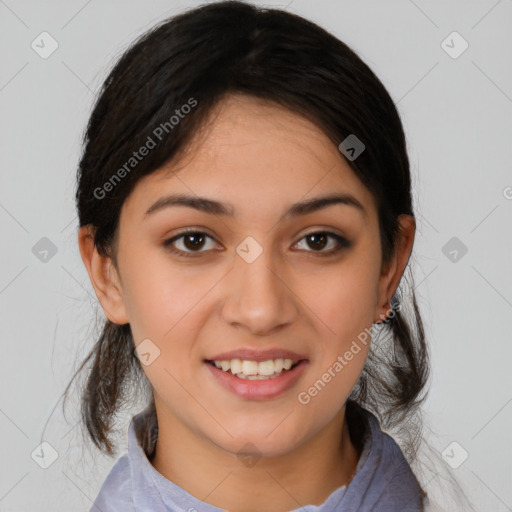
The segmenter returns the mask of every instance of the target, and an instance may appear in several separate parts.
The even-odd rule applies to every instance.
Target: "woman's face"
[[[117,247],[120,299],[106,314],[117,323],[129,322],[146,374],[154,389],[158,414],[234,454],[248,442],[266,456],[285,454],[320,432],[339,413],[361,373],[367,357],[371,325],[385,312],[384,304],[395,289],[390,276],[381,274],[381,249],[375,200],[349,167],[337,148],[316,125],[285,109],[242,96],[234,96],[222,103],[208,130],[174,169],[172,164],[141,180],[122,207]],[[287,358],[301,363],[275,378],[245,378],[231,374],[244,369],[244,375],[275,373]],[[230,360],[227,373],[212,360]],[[322,202],[317,199],[336,195],[346,199]],[[188,199],[178,202],[170,198],[178,196]]]

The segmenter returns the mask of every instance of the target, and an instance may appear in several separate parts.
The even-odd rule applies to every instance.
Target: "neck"
[[[285,512],[307,505],[321,505],[337,487],[348,484],[354,475],[360,454],[351,441],[344,407],[324,429],[290,453],[270,458],[263,457],[254,464],[242,465],[237,455],[223,450],[208,440],[193,433],[174,417],[162,412],[158,416],[159,425],[166,425],[165,429],[160,428],[154,457],[151,462],[157,471],[195,497],[214,506],[233,512],[255,512],[263,510],[270,512]]]

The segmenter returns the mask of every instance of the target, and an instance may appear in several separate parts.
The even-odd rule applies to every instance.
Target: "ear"
[[[385,320],[388,315],[389,317],[390,302],[399,284],[409,259],[412,249],[415,236],[415,219],[411,215],[403,214],[398,217],[401,228],[397,240],[395,251],[392,258],[387,267],[383,267],[379,280],[377,308],[375,314],[374,322]]]
[[[120,279],[117,271],[110,257],[106,257],[99,254],[94,243],[94,233],[93,226],[89,225],[80,228],[78,235],[78,243],[82,259],[97,297],[108,319],[115,324],[123,325],[129,322],[124,301]]]

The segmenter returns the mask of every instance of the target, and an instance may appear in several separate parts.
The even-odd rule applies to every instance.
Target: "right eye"
[[[187,230],[163,242],[163,244],[168,250],[180,256],[186,257],[195,256],[197,255],[195,253],[207,252],[205,251],[199,250],[205,247],[206,239],[215,240],[205,233],[199,231]],[[214,248],[215,244],[209,249]]]

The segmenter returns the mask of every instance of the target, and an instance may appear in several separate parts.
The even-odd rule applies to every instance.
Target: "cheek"
[[[377,272],[370,266],[357,263],[353,265],[340,266],[339,271],[326,274],[321,281],[317,281],[310,295],[311,299],[307,303],[323,322],[324,326],[323,330],[339,351],[344,345],[366,328],[371,327],[373,320],[377,299],[377,285],[378,281]]]
[[[144,266],[134,266],[125,287],[125,295],[131,328],[136,346],[148,339],[152,341],[146,343],[150,352],[157,355],[148,366],[143,364],[143,370],[157,393],[171,402],[182,403],[190,398],[179,384],[189,382],[203,364],[195,342],[199,337],[206,320],[211,313],[209,306],[209,293],[222,276],[214,273],[198,272],[192,268],[188,269],[171,265],[160,258],[155,258],[152,262],[147,261]]]
[[[365,257],[364,253],[372,254],[370,249],[353,254],[335,271],[329,272],[319,280],[308,279],[314,286],[311,296],[314,303],[307,303],[318,316],[318,331],[322,333],[319,337],[318,363],[312,369],[312,379],[307,384],[303,402],[299,398],[299,403],[310,403],[318,415],[329,415],[332,408],[343,404],[360,376],[366,361],[371,341],[372,326],[377,296],[378,270],[378,260]]]
[[[124,295],[130,323],[135,340],[147,338],[158,340],[162,343],[167,343],[170,338],[175,337],[175,333],[186,328],[190,321],[190,316],[200,305],[202,300],[216,281],[215,276],[190,270],[166,263],[165,258],[157,257],[152,260],[146,259],[144,265],[132,265],[129,277],[124,288]]]

